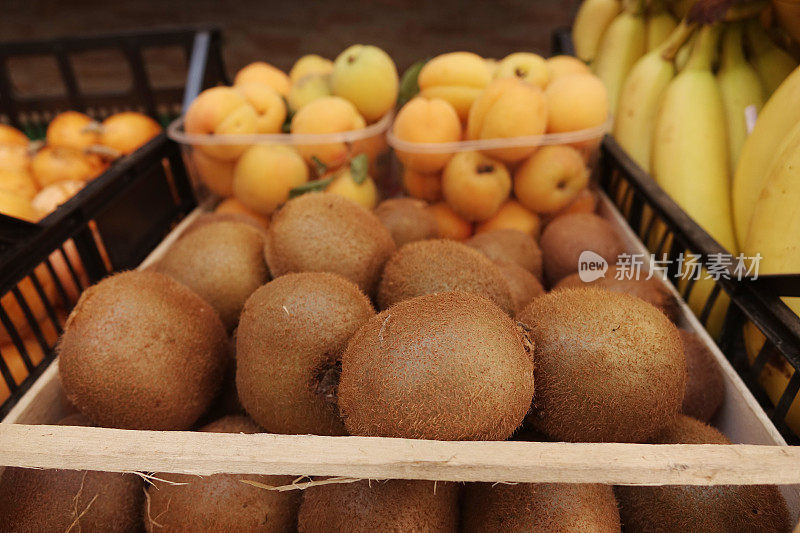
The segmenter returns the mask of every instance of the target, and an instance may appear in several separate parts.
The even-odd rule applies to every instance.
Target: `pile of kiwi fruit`
[[[315,191],[289,200],[265,223],[242,215],[204,215],[193,221],[152,267],[110,276],[85,292],[69,317],[59,348],[59,372],[63,388],[77,414],[61,423],[129,429],[365,436],[445,440],[535,440],[580,442],[687,443],[730,444],[712,425],[726,393],[721,369],[703,339],[678,328],[681,316],[677,299],[661,282],[615,281],[612,269],[604,279],[586,284],[577,277],[579,252],[590,249],[613,265],[625,244],[609,223],[593,213],[565,214],[550,220],[540,237],[511,229],[492,229],[461,242],[439,238],[436,220],[421,201],[388,199],[371,212],[345,198]],[[294,485],[295,477],[217,474],[207,478],[154,472],[147,483],[134,474],[6,469],[0,480],[0,530],[17,531],[494,531],[788,531],[790,514],[776,487],[612,487],[605,485],[459,483],[412,480],[317,480],[304,490],[275,491],[264,488]]]

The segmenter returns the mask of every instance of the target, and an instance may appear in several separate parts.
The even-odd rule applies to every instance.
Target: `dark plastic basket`
[[[722,293],[726,293],[731,299],[718,342],[721,348],[788,443],[800,444],[799,428],[787,425],[787,414],[800,389],[800,322],[800,318],[781,301],[780,296],[800,296],[800,275],[762,275],[755,279],[721,278],[715,281],[698,317],[703,324],[707,324],[710,311]],[[620,210],[631,227],[659,258],[664,255],[672,266],[679,254],[688,251],[699,256],[704,267],[709,265],[708,258],[727,251],[698,225],[634,162],[611,136],[606,136],[601,146],[600,157],[596,179]],[[792,373],[777,402],[771,401],[759,380],[765,367],[771,361],[779,363],[785,361]],[[765,336],[766,341],[751,365],[748,359],[743,338],[743,327],[748,320]],[[572,45],[568,30],[560,30],[553,35],[553,54],[572,53]],[[695,285],[690,282],[678,289],[687,301]],[[660,223],[667,229],[654,244],[654,228]],[[679,274],[673,269],[667,271],[669,279],[678,287]],[[645,215],[645,211],[654,213],[650,219]]]
[[[112,272],[135,268],[186,214],[197,205],[178,147],[162,133],[135,152],[118,160],[102,175],[89,183],[77,194],[36,225],[0,214],[0,322],[4,344],[0,345],[0,420],[4,417],[54,358],[55,334],[60,334],[66,316],[76,301],[77,294]],[[47,117],[68,109],[83,111],[101,119],[105,110],[139,110],[163,120],[180,113],[182,106],[204,88],[226,81],[220,50],[221,32],[214,27],[192,27],[90,37],[75,37],[50,40],[0,44],[0,117],[29,133],[43,130]],[[82,94],[68,57],[79,50],[120,48],[129,62],[135,82],[130,91],[114,94]],[[9,90],[9,76],[4,68],[9,57],[29,54],[56,56],[67,92],[66,96],[26,97]],[[142,53],[147,47],[177,46],[187,53],[188,74],[185,86],[156,88],[143,66]],[[16,363],[16,372],[12,372],[12,361]]]

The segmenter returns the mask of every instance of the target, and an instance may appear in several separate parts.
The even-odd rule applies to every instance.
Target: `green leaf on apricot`
[[[430,59],[425,59],[415,63],[408,68],[403,74],[400,81],[398,93],[397,107],[398,109],[419,93],[420,89],[418,83],[418,76],[423,67],[428,61]]]
[[[366,154],[360,154],[351,159],[350,164],[350,170],[354,183],[361,185],[368,177],[369,160]]]
[[[311,160],[314,166],[314,171],[316,176],[319,177],[324,176],[328,169],[327,165],[323,162],[316,156],[311,156]]]
[[[333,180],[333,176],[328,178],[311,181],[299,186],[292,188],[289,193],[289,199],[311,192],[322,192]]]

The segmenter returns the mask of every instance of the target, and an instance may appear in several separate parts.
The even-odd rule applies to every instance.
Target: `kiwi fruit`
[[[324,533],[328,532],[371,533],[379,531],[410,532],[439,532],[456,533],[458,525],[458,486],[454,483],[411,480],[392,480],[386,481],[362,480],[357,482],[329,484],[312,487],[305,490],[298,515],[298,532],[303,533]]]
[[[546,292],[538,278],[529,271],[523,268],[516,263],[505,261],[496,261],[495,263],[508,284],[515,311],[520,311],[534,298],[542,295]]]
[[[277,492],[242,482],[251,481],[271,486],[283,486],[292,484],[295,476],[281,476],[218,474],[202,477],[189,475],[158,473],[148,491],[147,501],[144,506],[144,522],[148,532],[169,531],[261,531],[279,533],[294,530],[301,495],[296,491]],[[222,418],[200,429],[205,432],[257,434],[262,431],[254,422],[241,414]]]
[[[626,293],[640,298],[661,310],[671,321],[677,323],[681,317],[680,306],[678,301],[661,280],[656,278],[638,278],[628,279],[621,275],[622,279],[617,279],[617,271],[615,267],[610,265],[609,270],[604,277],[588,283],[582,281],[578,273],[571,274],[560,280],[552,289],[556,290],[567,288],[576,288],[590,285],[596,288],[600,288],[616,292]]]
[[[236,356],[237,362],[236,385],[242,405],[256,423],[273,433],[338,435],[346,433],[336,410],[336,389],[339,372],[339,356],[356,330],[375,314],[372,304],[353,282],[335,274],[310,272],[280,276],[259,289],[246,302],[236,336]]]
[[[435,238],[438,236],[438,227],[435,217],[428,211],[426,202],[412,198],[394,198],[383,201],[375,208],[374,213],[389,231],[397,247],[410,242]]]
[[[209,223],[195,229],[175,242],[166,252],[154,270],[166,274],[187,286],[213,306],[228,331],[235,327],[245,301],[256,289],[268,281],[269,275],[263,254],[265,240],[263,233],[246,224],[226,221]]]
[[[395,304],[418,296],[447,291],[464,291],[486,297],[508,313],[514,313],[514,304],[509,287],[497,266],[483,254],[465,244],[445,239],[411,242],[404,246],[393,255],[386,264],[378,289],[377,302],[380,309],[386,309]]]
[[[516,318],[530,328],[530,336],[536,348],[536,394],[532,412],[526,421],[555,440],[578,442],[645,442],[673,420],[680,410],[686,384],[686,365],[677,328],[655,307],[634,296],[592,288],[557,290],[534,299]]]
[[[142,478],[134,474],[127,473],[69,470],[48,470],[7,467],[0,478],[0,531],[28,532],[35,533],[43,531],[94,531],[123,532],[136,531],[141,528],[141,510],[144,499]],[[60,421],[57,425],[91,426],[91,422],[81,415],[72,415]]]
[[[267,228],[255,218],[244,213],[223,212],[219,213],[205,213],[199,216],[190,224],[186,228],[180,236],[182,238],[188,235],[196,229],[201,228],[207,225],[219,222],[232,222],[245,224],[256,230],[263,235],[267,234]]]
[[[708,422],[716,412],[722,403],[725,389],[723,374],[718,362],[707,346],[695,333],[684,330],[679,330],[685,356],[687,368],[687,382],[681,412],[704,422]]]
[[[768,485],[742,486],[688,486],[669,485],[665,486],[617,486],[615,490],[620,506],[621,518],[626,531],[700,531],[713,533],[740,532],[789,532],[791,527],[789,513],[784,499],[777,487]],[[676,420],[652,439],[653,444],[730,444],[729,440],[717,430],[688,416],[680,415]]]
[[[100,426],[128,429],[177,430],[189,428],[206,410],[217,395],[226,367],[231,359],[225,330],[215,310],[189,288],[164,274],[147,271],[128,271],[111,276],[84,291],[67,321],[59,346],[59,373],[66,396],[83,414]]]
[[[464,243],[482,252],[493,261],[503,261],[515,263],[532,273],[538,278],[542,280],[542,253],[535,239],[529,234],[514,229],[497,229],[476,234]]]
[[[532,349],[523,330],[486,298],[466,292],[443,292],[410,299],[399,303],[368,320],[351,339],[342,357],[341,377],[338,392],[338,404],[347,429],[353,435],[377,436],[445,440],[501,440],[510,436],[523,420],[530,407],[534,389]]]
[[[561,531],[608,533],[620,533],[620,518],[616,500],[611,486],[596,484],[532,484],[528,483],[510,484],[468,483],[462,492],[461,507],[461,532],[466,533],[478,532]]]
[[[586,213],[578,213],[558,217],[546,226],[539,243],[543,257],[543,268],[546,281],[552,286],[565,277],[578,271],[580,254],[585,251],[592,251],[606,260],[610,266],[616,264],[617,258],[624,250],[622,241],[610,223],[597,215]]]
[[[329,272],[340,275],[356,283],[365,293],[372,295],[377,284],[384,264],[395,250],[395,245],[390,233],[374,214],[349,199],[329,193],[313,193],[299,196],[289,201],[273,215],[264,252],[271,274],[276,277],[293,272]]]

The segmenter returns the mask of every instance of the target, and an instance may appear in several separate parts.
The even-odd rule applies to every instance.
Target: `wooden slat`
[[[198,432],[165,432],[58,426],[37,426],[2,423],[0,427],[0,464],[40,468],[165,472],[205,475],[220,473],[337,476],[378,479],[390,478],[477,481],[596,483],[642,485],[682,484],[701,485],[740,484],[800,484],[800,447],[739,445],[671,445],[498,442],[451,442],[359,437],[221,434]]]

